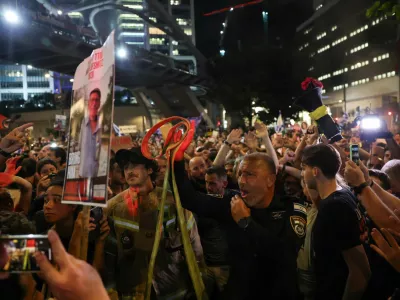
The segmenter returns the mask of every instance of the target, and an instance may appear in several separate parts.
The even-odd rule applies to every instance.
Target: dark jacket
[[[253,299],[295,299],[297,293],[296,264],[297,254],[305,234],[306,218],[305,207],[300,204],[293,203],[293,199],[284,198],[275,195],[269,207],[264,209],[251,209],[251,222],[245,230],[241,229],[232,218],[230,205],[231,197],[226,195],[221,199],[195,191],[185,172],[183,163],[175,163],[175,177],[183,207],[200,216],[214,218],[219,221],[227,236],[229,247],[229,262],[231,266],[230,278],[224,292],[224,299],[236,300]]]

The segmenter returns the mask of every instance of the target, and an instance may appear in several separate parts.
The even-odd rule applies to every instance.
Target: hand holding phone
[[[359,154],[359,145],[357,144],[351,144],[350,147],[350,160],[359,165],[359,159],[360,161]]]

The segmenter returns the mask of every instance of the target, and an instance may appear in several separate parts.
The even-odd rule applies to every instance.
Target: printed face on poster
[[[55,115],[55,120],[54,129],[58,131],[65,131],[66,129],[66,116],[64,115]]]
[[[115,74],[114,41],[114,32],[112,32],[103,47],[93,51],[90,57],[86,58],[78,67],[74,75],[73,93],[70,117],[67,166],[62,203],[98,206],[106,206],[109,161],[113,123],[114,81]]]

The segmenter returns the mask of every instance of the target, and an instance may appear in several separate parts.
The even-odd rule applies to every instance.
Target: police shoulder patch
[[[207,194],[210,196],[217,198],[223,198],[223,195],[219,194]]]
[[[291,216],[290,219],[290,221],[292,228],[298,237],[302,238],[305,236],[306,232],[306,221],[304,218],[297,216]]]

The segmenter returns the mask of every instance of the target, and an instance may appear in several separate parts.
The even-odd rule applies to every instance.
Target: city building
[[[71,77],[66,75],[42,69],[36,68],[30,65],[12,64],[14,65],[0,65],[0,101],[8,101],[23,100],[28,101],[34,98],[35,96],[40,97],[47,93],[57,94],[71,90],[72,86]]]
[[[147,23],[137,15],[121,11],[118,16],[119,39],[127,44],[144,48],[149,51],[165,55],[173,58],[186,64],[189,72],[196,73],[196,61],[185,46],[180,44],[162,30]],[[195,45],[194,8],[194,0],[158,0],[164,7],[165,11],[169,13],[176,22],[183,30],[186,35],[190,36],[193,44]],[[139,10],[146,9],[148,3],[144,0],[123,0],[119,2],[127,8]],[[149,18],[154,22],[161,22],[156,17]]]
[[[293,70],[296,80],[300,83],[305,77],[315,77],[324,84],[323,94],[324,102],[330,109],[333,117],[337,118],[342,116],[343,112],[347,112],[350,118],[368,111],[385,115],[390,115],[397,106],[399,91],[399,80],[397,68],[396,55],[397,28],[394,24],[391,16],[382,16],[369,19],[365,16],[367,9],[371,6],[371,2],[366,0],[341,1],[337,0],[314,0],[314,14],[297,28],[293,55],[295,62]]]

